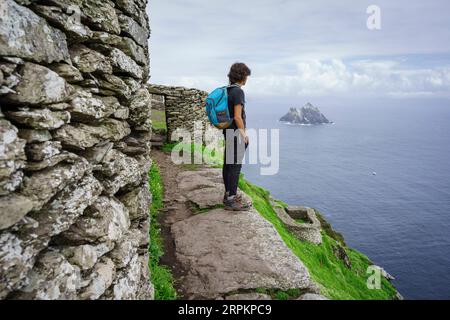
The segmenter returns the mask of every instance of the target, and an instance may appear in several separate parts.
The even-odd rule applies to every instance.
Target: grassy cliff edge
[[[370,289],[367,284],[368,277],[371,276],[367,272],[369,266],[374,265],[367,256],[354,249],[348,248],[342,235],[335,231],[320,212],[315,210],[317,216],[321,223],[323,244],[318,245],[297,239],[286,227],[277,216],[273,206],[287,207],[288,205],[271,197],[269,191],[253,184],[245,179],[242,174],[238,187],[250,197],[256,210],[267,220],[272,224],[288,247],[307,267],[314,281],[319,285],[322,295],[334,300],[387,300],[396,299],[398,293],[394,286],[382,276],[380,289]],[[220,152],[215,152],[203,146],[175,144],[167,144],[162,148],[166,152],[171,152],[175,146],[184,147],[185,151],[192,153],[196,151],[203,152],[208,158],[213,167],[221,167],[223,156]],[[342,260],[335,256],[333,248],[337,246],[343,247],[351,263],[351,268],[347,267]],[[161,288],[168,293],[161,296],[175,298],[170,289],[172,280],[168,277],[162,277]],[[153,174],[159,176],[158,168],[153,168]],[[189,170],[195,170],[196,165],[189,165]],[[157,265],[157,260],[153,266]],[[288,293],[285,298],[289,297]]]
[[[342,236],[333,230],[320,213],[316,212],[322,223],[322,230],[323,244],[317,245],[299,240],[291,233],[287,229],[278,217],[271,203],[270,193],[266,190],[251,183],[242,176],[238,187],[252,198],[254,207],[263,217],[273,224],[283,240],[286,244],[293,252],[305,265],[308,269],[314,281],[320,286],[322,294],[330,299],[343,300],[363,300],[374,299],[378,300],[395,299],[397,291],[391,283],[381,276],[381,289],[368,289],[367,282],[368,277],[367,270],[369,266],[373,265],[369,258],[356,250],[345,247],[345,250],[350,259],[352,266],[351,268],[347,268],[342,260],[338,259],[333,252],[333,246],[346,246]],[[280,201],[275,201],[281,206],[286,206]]]

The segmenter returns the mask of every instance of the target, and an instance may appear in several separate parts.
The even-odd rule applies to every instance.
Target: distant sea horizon
[[[396,99],[394,103],[375,103],[371,106],[357,102],[316,102],[311,98],[290,101],[249,101],[246,107],[248,124],[252,128],[280,128],[280,172],[274,176],[261,176],[257,165],[244,165],[243,171],[249,180],[269,190],[274,197],[293,205],[303,205],[316,208],[321,211],[337,231],[342,232],[349,246],[359,250],[397,278],[393,283],[406,299],[450,299],[450,239],[449,235],[450,219],[450,107],[448,101],[428,105],[425,100],[409,104]],[[306,102],[310,102],[335,124],[312,126],[289,125],[278,121],[291,107],[302,107]]]

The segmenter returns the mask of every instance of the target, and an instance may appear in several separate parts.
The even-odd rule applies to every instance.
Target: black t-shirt
[[[241,104],[242,106],[242,118],[244,123],[244,127],[246,127],[245,101],[245,94],[243,90],[239,87],[238,86],[234,86],[227,89],[228,91],[228,106],[230,114],[231,117],[234,118],[234,107],[237,105]],[[230,129],[237,129],[237,124],[236,126],[234,119],[232,123],[229,128]]]

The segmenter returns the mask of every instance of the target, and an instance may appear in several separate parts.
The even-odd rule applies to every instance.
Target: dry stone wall
[[[210,126],[204,108],[204,104],[208,93],[199,89],[172,86],[156,85],[152,84],[147,86],[149,91],[152,94],[153,100],[164,101],[167,125],[168,141],[175,129],[182,128],[189,131],[194,138],[194,124],[197,122],[203,130]]]
[[[144,85],[149,75],[148,40],[150,32],[146,10],[147,0],[0,0],[0,299],[150,299],[153,291],[148,272],[148,209],[151,199],[146,175],[150,166],[151,97]]]

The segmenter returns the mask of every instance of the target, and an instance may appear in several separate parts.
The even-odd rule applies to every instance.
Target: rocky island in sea
[[[320,124],[328,124],[332,122],[327,119],[320,111],[317,107],[314,106],[310,103],[308,103],[301,108],[290,108],[289,112],[280,119],[280,121],[295,124],[313,125]]]

